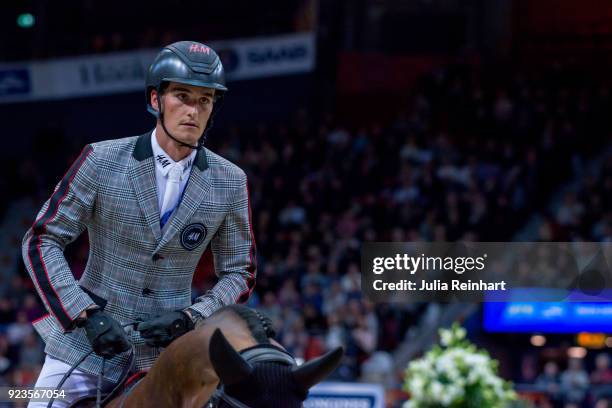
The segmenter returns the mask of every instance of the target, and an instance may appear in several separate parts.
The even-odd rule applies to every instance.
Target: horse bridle
[[[296,366],[297,364],[294,358],[289,353],[282,349],[271,344],[261,344],[247,349],[240,352],[241,356],[250,364],[255,364],[261,362],[268,362],[284,364],[290,366]],[[220,384],[204,408],[214,408],[218,407],[220,402],[223,401],[233,408],[251,408],[235,398],[228,395],[225,391],[223,384]]]

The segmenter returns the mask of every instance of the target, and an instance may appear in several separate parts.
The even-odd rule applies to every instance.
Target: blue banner
[[[31,91],[31,84],[30,73],[27,68],[20,68],[16,69],[0,69],[0,96],[11,95],[28,95]]]
[[[612,333],[612,303],[597,303],[579,302],[575,303],[559,302],[497,302],[484,304],[484,329],[491,332],[525,332],[558,333],[598,332]]]
[[[351,383],[329,382],[323,382],[310,389],[308,398],[304,403],[304,408],[384,408],[384,391],[382,386],[377,384]]]

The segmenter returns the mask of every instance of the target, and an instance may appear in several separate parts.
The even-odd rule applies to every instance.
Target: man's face
[[[171,82],[161,96],[165,126],[172,135],[187,144],[196,144],[203,132],[211,114],[213,105],[214,89],[194,86]],[[156,89],[151,92],[151,103],[154,108],[159,111],[158,99]]]

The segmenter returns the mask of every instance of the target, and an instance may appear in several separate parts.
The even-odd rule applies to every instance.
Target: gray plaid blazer
[[[46,343],[46,353],[71,365],[91,349],[83,330],[74,327],[74,319],[91,304],[96,303],[121,323],[150,318],[162,312],[189,309],[206,317],[224,305],[245,302],[253,289],[256,275],[255,246],[251,225],[247,180],[244,172],[237,166],[204,148],[198,152],[179,207],[161,230],[155,176],[155,167],[149,133],[140,136],[101,142],[86,146],[40,211],[36,220],[23,238],[22,253],[26,267],[49,313],[32,324]],[[194,272],[203,253],[210,243],[214,258],[215,270],[219,279],[216,285],[192,304],[191,299],[191,285]],[[87,228],[90,246],[88,263],[80,280],[75,280],[63,254],[66,245],[75,240]],[[137,370],[151,367],[161,349],[147,347],[138,332],[131,330],[130,336],[135,348]],[[128,352],[106,362],[105,377],[113,382],[117,380],[128,362]],[[102,359],[94,354],[78,367],[94,375],[100,372]]]

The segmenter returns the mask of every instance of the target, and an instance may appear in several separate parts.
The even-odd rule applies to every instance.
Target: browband
[[[291,366],[296,366],[297,364],[294,358],[287,352],[271,344],[262,344],[246,349],[240,352],[241,356],[249,363],[268,362],[273,362],[280,363]]]

